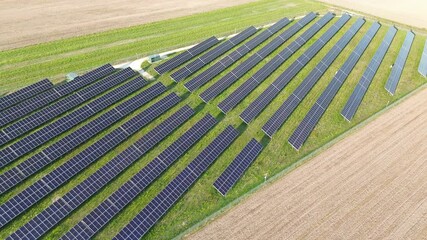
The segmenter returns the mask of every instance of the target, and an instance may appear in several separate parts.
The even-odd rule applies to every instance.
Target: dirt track
[[[154,1],[146,0],[137,1],[133,0],[92,0],[88,1],[84,0],[32,0],[32,2],[11,0],[2,0],[0,6],[0,50],[13,48],[69,37],[87,34],[105,30],[142,24],[144,23],[182,16],[240,4],[253,1],[255,0],[206,0],[202,1],[194,0],[183,0],[179,1],[169,0],[158,0]]]
[[[427,94],[427,89],[423,90],[387,112],[355,133],[344,139],[279,180],[261,190],[222,216],[191,236],[192,239],[365,239],[427,239]]]

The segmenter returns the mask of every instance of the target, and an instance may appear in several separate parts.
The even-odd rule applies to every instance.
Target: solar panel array
[[[260,114],[263,109],[276,97],[299,72],[303,68],[307,65],[309,61],[317,55],[317,54],[329,41],[346,23],[351,17],[347,14],[345,14],[333,25],[312,45],[296,60],[257,98],[240,114],[240,118],[247,124]]]
[[[190,187],[201,175],[238,136],[239,132],[229,125],[225,130],[216,137],[174,180],[169,183],[167,187],[159,193],[129,224],[124,227],[114,239],[139,239],[148,232],[151,227],[163,216]]]
[[[178,67],[192,58],[197,55],[208,49],[218,43],[219,41],[216,37],[212,36],[214,37],[209,38],[189,49],[183,52],[169,60],[159,65],[154,68],[157,73],[162,74]]]
[[[194,114],[194,110],[190,106],[186,105],[142,137],[141,141],[133,145],[101,168],[84,181],[70,191],[64,196],[59,199],[14,233],[9,238],[13,239],[34,238],[39,238],[60,221],[68,215],[114,178],[128,166],[161,141],[185,122]]]
[[[218,57],[239,44],[243,41],[257,32],[257,30],[255,27],[251,26],[218,46],[206,53],[177,71],[171,74],[171,78],[176,82],[180,82],[181,81],[200,69],[207,64],[211,62]]]
[[[48,194],[62,185],[82,170],[117,146],[144,126],[178,103],[181,99],[174,92],[167,96],[141,113],[106,135],[78,154],[65,163],[48,174],[12,198],[4,204],[0,206],[0,227],[6,224],[17,216],[21,214]]]
[[[400,50],[396,60],[392,68],[391,73],[386,83],[385,89],[391,94],[394,95],[398,84],[409,53],[411,47],[414,39],[415,38],[415,34],[411,31],[409,31],[406,36],[403,44]]]
[[[1,150],[0,151],[0,166],[2,167],[32,151],[55,137],[65,132],[75,126],[109,106],[122,99],[146,85],[147,83],[141,76],[135,79],[82,107],[52,123],[29,135]]]
[[[365,19],[359,18],[350,28],[331,49],[301,83],[290,95],[283,103],[270,119],[266,123],[262,128],[265,134],[271,138],[273,135],[289,117],[317,82],[323,75],[329,67],[335,60],[342,51],[347,45],[357,32],[358,32],[365,22]]]
[[[237,49],[228,55],[223,58],[212,66],[195,77],[183,85],[191,92],[204,85],[235,62],[237,61],[270,37],[278,31],[290,23],[289,19],[284,18],[273,25],[246,43],[245,43]]]
[[[324,113],[333,99],[348,76],[375,35],[380,27],[380,23],[375,22],[364,36],[345,62],[337,72],[335,76],[310,110],[288,140],[291,145],[297,150],[300,149],[303,144],[307,139],[309,135]]]
[[[0,175],[0,194],[6,191],[38,171],[44,167],[72,151],[77,147],[103,131],[113,124],[142,106],[147,103],[160,94],[166,91],[167,88],[162,83],[158,83],[128,100],[78,129],[57,142],[48,147],[39,153],[34,155],[14,168]]]
[[[425,77],[427,77],[427,40],[426,40],[424,48],[421,59],[419,65],[418,70],[421,75]]]
[[[224,113],[227,113],[239,103],[248,95],[270,75],[278,68],[309,40],[322,28],[335,16],[331,13],[328,13],[319,20],[300,36],[276,56],[270,61],[266,64],[224,100],[218,104],[218,108]]]
[[[214,183],[213,185],[224,197],[231,188],[232,188],[241,177],[248,168],[261,152],[263,147],[259,142],[254,139],[252,139],[238,155],[220,176]]]
[[[291,26],[277,37],[270,42],[260,50],[250,57],[219,80],[202,93],[199,95],[204,102],[208,102],[217,96],[234,83],[256,65],[264,59],[305,26],[314,19],[316,18],[316,13],[311,12],[296,23]]]
[[[74,93],[62,99],[35,113],[12,124],[0,131],[0,146],[15,139],[23,134],[32,130],[39,126],[80,105],[85,102],[90,100],[107,90],[114,87],[135,75],[135,73],[132,69],[128,68],[120,72],[110,75],[101,81],[97,82],[90,86]]]
[[[368,65],[366,69],[351,95],[346,103],[346,104],[341,113],[343,117],[349,121],[353,118],[374,77],[377,71],[397,32],[397,29],[393,26],[391,26],[378,49]]]
[[[12,122],[24,116],[29,113],[47,105],[59,99],[64,96],[69,94],[79,89],[92,83],[97,80],[110,74],[116,70],[109,64],[108,64],[89,72],[82,76],[76,77],[73,81],[57,86],[38,95],[34,97],[24,101],[12,107],[7,109],[0,113],[0,127]]]
[[[182,155],[208,132],[217,122],[215,118],[208,114],[194,125],[152,161],[149,163],[96,208],[91,212],[81,221],[62,237],[62,239],[89,239],[94,235],[102,228],[116,215],[123,209],[144,190]],[[129,166],[133,162],[140,158],[145,152],[143,152],[133,145],[116,157],[118,162],[125,167]],[[138,141],[140,145],[147,144],[147,140],[143,138]],[[115,173],[110,173],[107,175],[115,175]],[[88,183],[90,182],[88,178]]]
[[[4,96],[0,97],[0,111],[1,111],[14,105],[24,100],[28,99],[32,97],[53,87],[53,85],[47,78],[43,80],[23,88],[15,92],[8,94]]]

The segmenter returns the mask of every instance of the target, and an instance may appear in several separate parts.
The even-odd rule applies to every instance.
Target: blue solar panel
[[[107,90],[112,88],[135,75],[135,73],[132,69],[128,68],[120,72],[112,75],[111,75],[100,81],[71,95],[70,95],[27,117],[14,123],[0,131],[0,146],[47,122],[72,109],[93,98]]]
[[[257,29],[254,27],[249,27],[235,36],[224,42],[215,48],[206,53],[177,71],[170,75],[172,79],[177,82],[181,81],[200,69],[201,68],[218,57],[243,41],[252,35],[256,33]]]
[[[215,37],[211,37],[191,48],[186,51],[183,52],[169,60],[164,63],[161,64],[154,68],[157,73],[162,74],[176,68],[202,52],[208,49],[220,41]]]
[[[328,22],[334,17],[334,14],[328,13],[320,19],[300,36],[270,61],[266,64],[251,77],[242,85],[238,88],[224,100],[218,104],[218,107],[222,112],[227,113],[232,109],[238,104],[263,81],[269,76],[282,64],[290,57],[304,44],[309,40]]]
[[[388,32],[384,38],[381,44],[377,50],[371,61],[368,65],[365,71],[347,102],[341,113],[343,117],[349,121],[353,118],[358,108],[361,103],[363,98],[369,87],[385,55],[389,48],[394,37],[398,30],[393,26],[391,26]]]
[[[231,188],[232,188],[241,177],[247,169],[258,156],[262,150],[262,145],[253,138],[238,155],[220,176],[214,183],[213,185],[224,197]]]
[[[47,105],[77,90],[92,83],[98,79],[106,76],[112,73],[114,69],[109,63],[84,75],[76,78],[72,81],[55,87],[40,94],[34,97],[24,101],[14,106],[7,109],[0,113],[0,127],[12,122],[26,115],[27,114]]]
[[[298,22],[291,26],[281,34],[270,42],[260,50],[231,71],[210,87],[199,95],[204,102],[208,102],[217,96],[234,83],[256,65],[290,38],[315,18],[317,14],[310,13],[298,21]]]
[[[87,232],[91,232],[91,234],[86,234],[85,239],[89,239],[104,226],[150,184],[158,177],[203,136],[217,123],[216,119],[209,114],[199,121],[159,155],[159,156],[149,163],[131,179],[123,185],[88,215],[78,224],[74,228],[64,235],[63,239],[73,239],[78,237],[82,228],[87,228]],[[144,155],[133,145],[116,158],[122,157],[121,164],[127,166]],[[141,144],[147,143],[146,139],[140,139]]]
[[[30,98],[53,87],[53,85],[47,78],[43,80],[23,88],[15,92],[8,94],[4,96],[0,97],[0,111],[1,111],[14,105],[22,101]]]
[[[0,227],[4,225],[25,211],[55,189],[59,187],[69,180],[76,174],[117,146],[136,132],[125,131],[121,126],[106,135],[78,154],[65,163],[42,178],[28,188],[11,199],[4,204],[0,205],[0,213],[2,218],[0,220]],[[174,92],[164,98],[138,115],[146,116],[145,118],[133,123],[138,125],[140,129],[178,103],[181,99]],[[151,114],[151,112],[155,112],[158,114]],[[44,191],[38,190],[39,188]]]
[[[419,65],[418,70],[421,75],[425,77],[427,77],[427,39],[424,46],[424,48],[421,59]]]
[[[345,62],[338,71],[332,80],[305,117],[291,136],[288,141],[296,150],[300,149],[303,144],[307,139],[311,132],[314,128],[328,107],[331,102],[346,79],[375,35],[380,27],[380,23],[375,22],[368,31]]]
[[[347,22],[351,17],[345,13],[337,22],[333,25],[312,45],[279,76],[270,86],[243,111],[240,115],[241,119],[246,123],[250,122],[261,113],[263,109],[264,109],[297,74],[302,69],[308,64],[310,60],[316,56],[316,55],[329,41]]]
[[[411,30],[407,34],[403,44],[400,50],[396,60],[393,66],[389,77],[386,83],[385,89],[392,95],[394,95],[398,85],[402,73],[413,42],[415,35]]]
[[[128,166],[143,155],[146,151],[143,152],[133,147],[126,150],[113,159],[61,198],[55,203],[51,205],[22,227],[10,236],[12,238],[20,237],[39,238],[79,206],[113,179]],[[187,104],[140,139],[144,144],[148,145],[147,150],[152,148],[187,120],[195,113]],[[59,202],[68,207],[58,207],[57,204]],[[138,123],[132,123],[136,125]]]
[[[279,21],[275,24],[271,26],[240,47],[236,50],[229,54],[212,66],[195,77],[184,85],[188,90],[192,92],[198,88],[202,86],[211,80],[231,65],[249,52],[288,24],[291,22],[286,18]]]
[[[130,82],[101,97],[94,101],[48,125],[5,148],[0,151],[0,166],[4,166],[24,155],[30,152],[57,136],[63,133],[107,107],[126,97],[130,94],[136,91],[148,83],[140,77],[138,77]]]
[[[12,169],[17,169],[20,174],[0,175],[0,192],[4,192],[14,186],[19,182],[27,178],[49,164],[65,155],[104,130],[117,121],[136,110],[156,97],[160,94],[166,91],[166,87],[162,83],[158,83],[149,88],[107,112],[68,135],[63,138],[59,141],[48,147],[41,152],[34,155],[14,168]],[[132,132],[140,126],[135,123],[147,117],[139,115],[126,123],[121,127],[127,132]],[[155,114],[155,112],[145,113],[146,114]],[[13,182],[15,184],[9,184],[9,182]],[[45,161],[41,161],[41,159],[46,159]],[[120,111],[116,110],[120,108]]]
[[[226,149],[238,136],[239,132],[229,125],[225,130],[214,139],[174,180],[169,183],[167,187],[150,202],[129,224],[124,227],[114,239],[139,239],[147,233],[151,228],[176,202],[207,169]]]

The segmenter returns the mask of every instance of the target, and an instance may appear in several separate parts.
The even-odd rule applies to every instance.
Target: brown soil
[[[364,239],[427,239],[427,89],[424,89],[382,115],[370,123],[272,184],[258,191],[249,198],[197,232],[189,236],[190,239]]]
[[[427,16],[426,12],[427,8],[427,1],[423,0],[354,0],[319,0],[319,1],[331,4],[349,9],[351,9],[370,14],[379,17],[408,25],[417,27],[427,29]]]
[[[76,36],[118,28],[138,25],[150,22],[162,20],[232,6],[254,1],[255,0],[236,0],[232,1],[224,0],[183,0],[179,1],[169,0],[142,0],[138,1],[132,0],[76,0],[72,1],[66,0],[36,0],[28,1],[4,0],[0,3],[0,50],[20,47],[58,39]]]

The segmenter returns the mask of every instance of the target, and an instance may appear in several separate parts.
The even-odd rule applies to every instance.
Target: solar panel
[[[187,61],[218,43],[219,41],[216,37],[212,36],[214,37],[209,38],[189,49],[183,52],[169,60],[161,64],[154,68],[157,73],[160,74],[167,72],[176,68]]]
[[[214,139],[189,165],[173,180],[127,225],[113,239],[138,239],[145,235],[149,230],[176,202],[202,174],[237,137],[240,133],[229,125],[225,130]]]
[[[85,239],[89,239],[91,237],[103,227],[151,183],[157,178],[181,156],[208,132],[217,122],[215,118],[208,114],[194,125],[152,161],[148,164],[115,192],[68,232],[64,235],[63,239],[72,239],[79,238],[81,232],[87,232]],[[144,155],[133,145],[116,158],[122,158],[119,162],[126,167]],[[141,145],[147,142],[145,139],[140,139]],[[113,177],[115,176],[115,173],[108,173]],[[99,185],[94,178],[95,183],[92,185]],[[81,230],[86,229],[85,231]]]
[[[128,68],[120,72],[113,74],[98,82],[90,86],[68,96],[29,116],[14,123],[0,131],[0,145],[2,145],[47,122],[72,109],[93,98],[107,90],[116,86],[126,80],[135,75],[135,73],[132,69]]]
[[[214,183],[213,185],[215,189],[217,189],[224,197],[228,191],[232,188],[241,177],[248,168],[261,152],[263,147],[259,142],[254,139],[252,139],[243,149],[226,169]]]
[[[14,106],[7,109],[0,113],[0,127],[12,122],[26,115],[27,114],[47,105],[77,90],[78,89],[90,84],[97,80],[110,74],[115,70],[110,64],[107,64],[86,74],[82,76],[76,77],[73,81],[57,86],[38,95],[34,97],[24,101]]]
[[[310,60],[316,56],[317,54],[329,41],[346,23],[351,17],[347,14],[343,14],[341,18],[333,25],[312,45],[296,60],[257,98],[240,114],[240,118],[247,124],[260,114],[265,107],[276,97],[299,72],[302,69],[308,64]]]
[[[331,102],[350,73],[373,38],[377,32],[381,25],[377,22],[375,22],[364,36],[338,71],[332,80],[305,117],[291,136],[288,141],[296,150],[299,150],[310,134],[328,107]]]
[[[62,157],[73,150],[77,147],[103,131],[113,124],[150,101],[168,89],[163,84],[159,82],[128,100],[81,127],[45,149],[39,153],[34,155],[11,170],[12,172],[8,175],[9,171],[0,176],[0,193],[3,193],[25,179],[29,177],[47,165]],[[122,127],[126,132],[130,132],[133,130],[129,128],[127,123]],[[133,126],[131,120],[129,125]]]
[[[421,75],[425,77],[427,77],[427,40],[426,40],[423,52],[419,65],[418,70]]]
[[[8,94],[4,96],[0,97],[0,111],[1,111],[14,105],[22,101],[30,98],[53,87],[53,85],[47,78],[43,80],[23,88],[15,92]]]
[[[273,135],[288,118],[317,82],[323,75],[329,67],[335,60],[337,57],[348,44],[353,37],[358,32],[365,22],[365,19],[359,18],[350,28],[331,49],[301,83],[291,94],[283,103],[280,107],[262,128],[265,134],[271,138]]]
[[[270,37],[278,31],[290,23],[290,22],[286,17],[268,28],[261,33],[256,36],[228,55],[223,58],[215,64],[195,77],[183,85],[191,92],[202,86],[211,80],[235,62],[237,61]]]
[[[125,127],[126,123],[109,133],[75,156],[68,161],[45,176],[23,191],[12,198],[4,204],[0,205],[0,227],[4,225],[25,211],[43,198],[52,191],[62,185],[70,179],[76,174],[117,146],[125,140],[135,132]],[[172,93],[129,121],[127,123],[131,122],[135,128],[137,125],[140,129],[178,103],[181,99],[174,93]]]
[[[201,68],[232,48],[252,35],[256,33],[257,29],[255,27],[251,26],[218,46],[206,53],[177,71],[171,74],[171,78],[176,82],[179,82],[186,78]]]
[[[134,145],[128,151],[124,151],[97,171],[84,181],[75,187],[65,195],[59,199],[14,233],[9,237],[14,238],[39,238],[63,219],[84,202],[108,183],[133,162],[143,155],[147,151],[142,151]],[[150,149],[160,142],[167,136],[190,118],[194,114],[194,110],[190,106],[186,105],[172,115],[141,138],[142,144],[147,145],[146,149]],[[58,208],[56,203],[60,202],[68,208]],[[130,162],[129,156],[137,158]]]
[[[398,30],[393,26],[391,26],[388,31],[381,44],[378,48],[375,54],[368,65],[366,69],[347,102],[341,113],[343,117],[349,121],[353,118],[362,101],[362,100],[368,89],[385,55],[389,48],[394,37]]]
[[[148,83],[141,77],[135,79],[84,106],[65,116],[45,126],[44,127],[1,150],[0,151],[0,167],[4,166],[24,155],[30,152],[57,136],[63,133],[107,107],[126,97],[130,94],[136,91]]]
[[[320,19],[300,36],[270,61],[266,64],[251,77],[247,81],[221,102],[218,104],[218,108],[224,113],[228,113],[232,109],[239,103],[260,84],[291,56],[304,44],[309,40],[323,27],[334,17],[334,14],[328,13]]]
[[[409,53],[411,47],[414,39],[415,38],[415,34],[411,31],[409,31],[406,36],[406,37],[395,62],[393,65],[390,75],[386,83],[385,89],[392,95],[394,95],[398,84]]]
[[[310,22],[317,16],[311,12],[296,23],[290,27],[277,37],[270,42],[260,50],[231,71],[215,83],[202,93],[199,95],[204,102],[208,102],[223,92],[223,91],[234,83],[256,65],[280,46]]]

